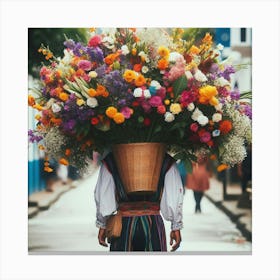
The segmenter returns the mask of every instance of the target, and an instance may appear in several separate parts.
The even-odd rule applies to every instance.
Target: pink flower
[[[93,47],[97,47],[101,42],[101,37],[98,35],[96,35],[92,37],[89,41],[88,46]]]
[[[161,114],[165,114],[166,113],[166,109],[164,105],[161,105],[157,107],[157,113]]]
[[[162,87],[156,91],[156,95],[160,97],[162,100],[165,99],[166,95],[166,88],[164,87]]]
[[[200,137],[200,141],[203,143],[206,143],[211,140],[211,134],[208,132],[203,132]]]
[[[145,113],[150,113],[151,109],[151,105],[146,100],[143,100],[142,104],[141,102],[141,105]]]
[[[127,107],[123,107],[120,111],[124,116],[127,120],[128,119],[131,117],[133,110],[131,108]]]
[[[91,70],[92,66],[92,63],[90,61],[86,60],[80,60],[78,63],[78,67],[83,70],[87,71]]]
[[[89,75],[85,74],[83,76],[82,74],[82,78],[87,82],[90,82],[91,79]]]
[[[192,90],[184,90],[181,95],[180,100],[180,102],[183,107],[187,107],[190,103],[194,102],[197,98],[197,94],[194,90],[190,89]]]
[[[180,56],[176,61],[176,64],[171,68],[169,73],[169,77],[168,77],[170,81],[173,81],[177,79],[181,76],[185,74],[185,63],[184,58]]]
[[[161,105],[162,105],[162,101],[161,97],[157,96],[152,96],[149,101],[150,105],[153,107],[157,107]]]
[[[198,128],[198,124],[196,123],[192,123],[190,126],[190,130],[194,132],[197,132]]]

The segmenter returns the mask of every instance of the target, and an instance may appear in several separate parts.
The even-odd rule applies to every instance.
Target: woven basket
[[[161,143],[134,143],[130,144],[122,144],[114,145],[113,149],[113,153],[120,176],[124,185],[125,191],[129,194],[136,194],[151,193],[156,192],[160,174],[161,169],[164,157],[166,150],[165,144]]]

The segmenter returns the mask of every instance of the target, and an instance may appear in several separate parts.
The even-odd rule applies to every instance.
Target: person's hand
[[[100,228],[99,230],[98,237],[99,244],[105,247],[108,247],[108,245],[105,240],[106,240],[105,228],[104,230],[104,228]]]
[[[181,237],[180,230],[173,230],[172,232],[171,230],[170,237],[170,244],[172,247],[171,251],[175,251],[179,248],[181,241]],[[174,242],[175,240],[175,244]]]

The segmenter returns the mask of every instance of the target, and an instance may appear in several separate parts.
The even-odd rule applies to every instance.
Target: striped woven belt
[[[160,207],[159,203],[155,202],[143,201],[139,202],[125,202],[120,204],[119,206],[119,210],[121,213],[123,217],[139,216],[148,215],[159,215]]]

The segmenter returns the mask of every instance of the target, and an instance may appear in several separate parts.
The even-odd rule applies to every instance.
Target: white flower
[[[221,51],[222,49],[223,51],[224,47],[223,45],[219,43],[217,46],[217,49]]]
[[[127,45],[123,45],[121,48],[122,53],[123,55],[127,55],[129,52],[128,46]]]
[[[135,88],[133,94],[133,96],[137,98],[137,97],[141,97],[143,93],[143,90],[140,88]]]
[[[154,80],[152,80],[150,84],[151,87],[155,87],[156,90],[160,89],[161,87],[160,83],[158,81]]]
[[[216,114],[213,114],[212,118],[213,122],[218,122],[222,120],[222,114],[218,113],[214,113]]]
[[[146,61],[148,64],[150,61],[150,60],[147,54],[143,51],[139,52],[138,56],[142,57],[140,58]]]
[[[169,62],[174,63],[178,60],[176,59],[183,58],[183,57],[180,53],[176,52],[171,52],[169,55]]]
[[[58,104],[54,103],[53,103],[51,107],[52,107],[52,111],[55,113],[62,111],[61,110],[61,108]]]
[[[191,117],[194,121],[198,121],[197,120],[199,116],[203,115],[203,113],[197,108],[196,108]]]
[[[197,68],[195,75],[194,73],[194,77],[197,81],[201,82],[203,82],[207,81],[207,77],[198,69]]]
[[[215,105],[215,109],[218,111],[221,111],[223,106],[220,102],[219,104]]]
[[[96,78],[98,75],[99,74],[95,71],[90,71],[88,74],[90,78]]]
[[[195,107],[196,106],[192,103],[190,103],[187,107],[188,111],[193,111]]]
[[[146,98],[150,98],[151,96],[151,94],[149,90],[147,89],[146,88],[143,92],[144,94],[145,99]]]
[[[214,85],[220,87],[229,86],[230,84],[228,80],[227,81],[224,77],[220,77],[214,81]]]
[[[198,122],[201,126],[205,126],[209,121],[209,120],[206,116],[202,115],[200,115],[197,120]]]
[[[114,47],[114,38],[110,36],[105,36],[102,41],[105,46],[109,49],[113,49]]]
[[[165,121],[167,122],[171,122],[174,121],[175,117],[172,113],[168,112],[166,112],[164,116],[165,117]]]
[[[185,74],[186,78],[189,80],[193,78],[193,76],[191,72],[190,71],[186,71]]]
[[[144,73],[145,74],[146,73],[150,70],[149,69],[147,66],[143,66],[141,70],[143,74]]]
[[[87,103],[88,106],[92,108],[94,108],[98,106],[98,102],[96,98],[92,97],[94,98],[88,98],[86,103]]]

